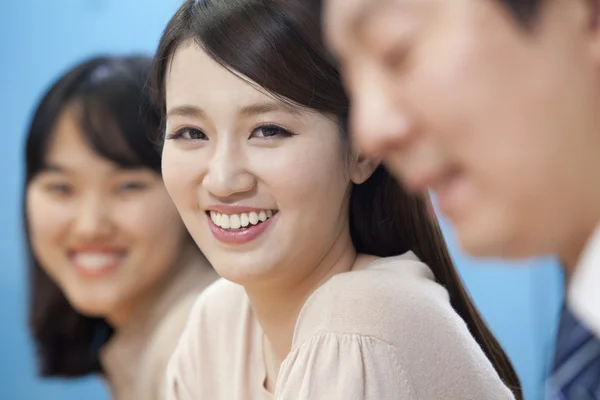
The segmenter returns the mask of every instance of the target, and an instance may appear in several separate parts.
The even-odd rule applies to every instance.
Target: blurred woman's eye
[[[286,129],[283,128],[276,125],[262,125],[253,129],[250,137],[265,139],[273,139],[294,136],[295,134]]]
[[[128,182],[124,182],[118,186],[118,191],[121,192],[132,192],[141,191],[147,188],[148,184],[144,182],[138,181],[132,181]]]
[[[71,195],[74,191],[73,187],[71,185],[64,183],[49,183],[45,185],[44,186],[44,190],[52,194],[57,195],[62,197]]]
[[[208,140],[208,138],[201,130],[194,128],[190,127],[186,127],[177,130],[174,132],[166,136],[166,140],[179,140],[177,139],[194,141],[197,140]]]

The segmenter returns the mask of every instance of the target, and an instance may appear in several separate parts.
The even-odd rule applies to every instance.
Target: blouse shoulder
[[[252,321],[249,304],[243,287],[223,279],[219,279],[209,286],[197,297],[189,315],[187,323],[167,367],[166,392],[166,398],[170,400],[189,400],[197,398],[207,398],[206,393],[219,393],[222,381],[218,380],[204,379],[219,371],[232,370],[238,355],[234,357],[223,357],[224,354],[236,353],[231,347],[237,337],[246,335],[249,331]]]
[[[298,344],[316,333],[325,332],[351,333],[375,337],[391,344],[397,343],[400,339],[398,333],[399,328],[416,322],[425,323],[423,315],[429,315],[432,324],[437,324],[438,319],[451,319],[453,324],[461,325],[462,321],[455,314],[451,306],[446,289],[437,283],[430,269],[410,252],[400,256],[379,259],[373,262],[364,269],[336,275],[314,292],[309,298],[302,309],[296,329],[294,343]]]
[[[401,256],[379,259],[364,269],[336,275],[314,292],[305,304],[298,321],[290,354],[282,365],[277,386],[279,400],[328,398],[323,394],[333,394],[330,388],[344,386],[352,393],[363,393],[362,399],[402,399],[443,398],[455,400],[514,399],[513,395],[504,384],[463,321],[452,307],[446,289],[436,282],[430,269],[410,253]],[[313,377],[328,376],[328,382],[321,384]],[[323,393],[316,393],[315,388],[319,388]]]
[[[186,330],[186,335],[196,336],[201,335],[203,330],[207,334],[226,337],[231,336],[231,329],[235,329],[234,325],[250,318],[251,314],[251,310],[248,298],[243,287],[227,280],[220,278],[208,287],[197,297],[189,314]]]

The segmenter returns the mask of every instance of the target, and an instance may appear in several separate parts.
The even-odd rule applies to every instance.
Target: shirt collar
[[[573,312],[596,336],[600,338],[600,224],[599,224],[589,241],[580,259],[568,289],[568,302]]]

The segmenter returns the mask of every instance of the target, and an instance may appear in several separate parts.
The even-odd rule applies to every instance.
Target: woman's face
[[[159,174],[147,168],[125,169],[95,153],[84,140],[74,110],[71,106],[58,117],[46,156],[45,167],[30,183],[27,190],[27,214],[31,244],[35,255],[41,266],[63,291],[73,307],[83,314],[104,317],[117,326],[125,321],[136,306],[152,293],[173,267],[185,236],[181,221],[169,197]]]
[[[219,274],[240,284],[261,283],[281,278],[296,281],[306,278],[310,268],[315,268],[342,241],[351,246],[348,233],[348,192],[354,168],[343,156],[344,147],[341,142],[338,121],[333,117],[298,107],[287,105],[258,89],[256,85],[222,67],[192,42],[185,42],[175,53],[166,76],[166,103],[167,113],[166,136],[163,154],[163,175],[166,186],[192,236]]]

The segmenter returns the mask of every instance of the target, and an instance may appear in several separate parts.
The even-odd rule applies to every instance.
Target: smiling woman
[[[163,150],[163,175],[166,187],[191,235],[223,279],[201,294],[168,370],[169,399],[243,400],[248,399],[374,399],[520,399],[519,382],[506,356],[475,309],[454,268],[427,198],[407,195],[377,160],[352,152],[346,127],[349,105],[337,69],[329,63],[321,41],[319,3],[311,0],[204,0],[186,2],[168,24],[159,46],[153,76],[157,103],[166,117]]]
[[[161,399],[163,376],[167,360],[177,341],[193,299],[214,278],[214,273],[203,256],[191,242],[161,180],[159,155],[147,135],[158,128],[159,118],[148,106],[147,80],[151,62],[145,57],[111,58],[90,59],[69,71],[52,86],[39,104],[31,123],[26,150],[25,217],[31,274],[31,296],[30,325],[37,348],[41,375],[74,377],[100,372],[108,382],[114,399]]]

